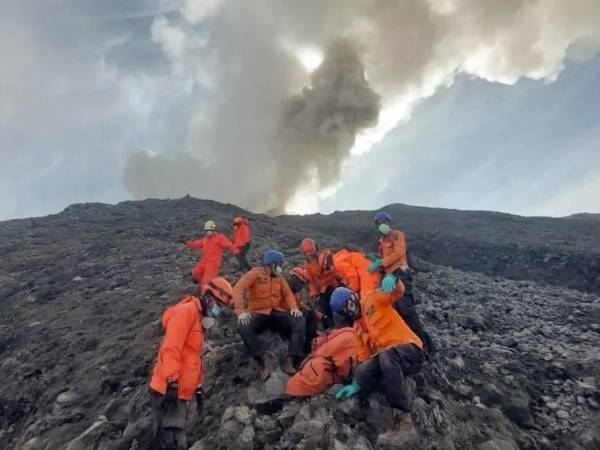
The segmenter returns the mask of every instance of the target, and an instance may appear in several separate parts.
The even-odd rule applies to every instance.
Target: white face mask
[[[272,269],[272,272],[275,277],[280,277],[283,272],[283,270],[281,266],[277,265]]]

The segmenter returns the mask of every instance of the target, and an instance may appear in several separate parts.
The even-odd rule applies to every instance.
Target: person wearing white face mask
[[[255,267],[243,276],[233,288],[233,299],[238,320],[238,331],[247,349],[260,366],[262,379],[266,379],[275,368],[272,361],[266,361],[264,349],[257,336],[267,330],[278,332],[289,340],[288,355],[282,368],[285,373],[294,374],[303,356],[305,325],[303,316],[299,309],[294,296],[290,288],[282,274],[283,270],[284,255],[278,251],[270,250],[264,254],[261,267]]]
[[[408,264],[406,238],[402,232],[391,228],[391,215],[383,211],[378,211],[374,218],[374,223],[381,236],[379,242],[379,257],[372,262],[368,269],[370,273],[380,270],[383,276],[380,289],[386,294],[395,291],[398,281],[402,282],[406,289],[404,296],[395,303],[395,308],[405,321],[424,343],[428,353],[432,353],[436,350],[434,344],[428,333],[424,330],[423,325],[416,311],[413,290],[413,278]]]

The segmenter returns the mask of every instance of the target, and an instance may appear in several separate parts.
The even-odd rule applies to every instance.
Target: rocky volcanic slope
[[[329,392],[305,401],[281,399],[277,394],[286,377],[278,371],[263,385],[236,334],[234,317],[227,315],[208,331],[205,359],[208,397],[205,412],[194,424],[190,442],[195,450],[214,448],[357,448],[517,449],[600,448],[600,298],[594,294],[528,281],[512,281],[496,276],[463,272],[419,261],[416,279],[422,317],[441,348],[416,380],[415,398],[412,414],[393,414],[381,394],[337,403]],[[0,379],[0,448],[47,449],[147,449],[150,422],[147,383],[162,333],[158,320],[163,309],[196,289],[188,276],[196,256],[179,242],[196,236],[202,222],[209,217],[223,224],[242,211],[233,206],[188,198],[172,201],[127,202],[114,206],[96,204],[74,205],[59,215],[0,223]],[[292,220],[251,215],[254,234],[253,263],[266,248],[279,248],[289,256],[290,265],[300,262],[297,246],[307,232]],[[332,228],[330,222],[317,233],[314,221],[312,235],[326,246],[337,248],[351,237],[346,230]],[[233,263],[225,262],[224,273],[233,282],[239,276]],[[267,337],[281,358],[285,347],[277,336]],[[597,248],[600,242],[590,240],[589,248]]]
[[[525,217],[493,212],[452,210],[448,209],[418,207],[395,204],[383,208],[392,214],[395,224],[406,233],[411,251],[429,262],[468,271],[475,271],[517,280],[533,280],[600,294],[600,214],[579,214],[563,218]],[[327,215],[292,216],[280,218],[287,223],[332,234],[341,239],[371,247],[374,242],[372,220],[374,212],[360,211],[345,211]]]

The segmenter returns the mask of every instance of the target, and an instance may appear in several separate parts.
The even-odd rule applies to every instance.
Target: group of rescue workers
[[[433,342],[423,327],[416,310],[411,272],[408,265],[406,241],[403,232],[391,228],[391,215],[379,211],[373,219],[380,235],[378,255],[368,255],[352,248],[342,249],[336,253],[320,248],[312,238],[301,241],[300,249],[306,260],[303,266],[293,268],[285,277],[283,273],[284,255],[275,249],[265,252],[260,266],[251,269],[246,257],[252,241],[248,220],[238,216],[233,219],[234,237],[233,242],[217,230],[215,222],[210,220],[204,224],[205,237],[185,243],[189,249],[202,249],[203,255],[192,271],[192,278],[199,283],[200,295],[188,296],[164,312],[162,322],[165,332],[150,384],[154,429],[154,445],[158,448],[186,448],[186,425],[194,405],[199,415],[204,404],[202,354],[204,337],[203,317],[218,317],[224,308],[232,308],[237,316],[238,332],[249,353],[259,366],[262,380],[266,380],[278,366],[276,357],[265,349],[257,336],[267,330],[278,333],[288,340],[288,355],[280,369],[292,376],[287,385],[286,394],[292,397],[306,397],[323,392],[335,384],[345,383],[335,394],[336,399],[343,400],[358,394],[365,395],[374,390],[383,390],[392,408],[409,412],[411,404],[411,390],[405,376],[419,372],[427,354],[435,352]],[[232,288],[227,280],[219,276],[224,249],[237,255],[240,272],[249,269]],[[309,296],[302,295],[306,287]]]

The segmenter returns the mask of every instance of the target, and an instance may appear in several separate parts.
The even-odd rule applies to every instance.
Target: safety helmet
[[[355,295],[353,291],[345,287],[337,287],[332,293],[330,299],[330,303],[331,307],[334,312],[338,312],[342,310],[348,300],[349,300]]]
[[[263,265],[268,266],[272,265],[273,264],[282,264],[284,260],[284,256],[281,252],[273,250],[268,250],[270,251],[265,252],[263,256]]]
[[[302,283],[307,284],[308,284],[309,280],[308,273],[303,267],[296,267],[291,270],[290,269],[289,275],[298,278]]]
[[[359,318],[361,313],[360,308],[360,304],[358,294],[348,288],[342,287],[334,289],[330,299],[330,304],[333,311],[350,320],[355,320]]]
[[[233,223],[235,224],[239,224],[243,223],[243,218],[239,216],[237,216],[233,218]]]
[[[212,296],[222,303],[225,304],[230,304],[233,296],[233,289],[230,283],[225,279],[221,277],[217,277],[209,281],[205,289],[205,292],[209,292]]]
[[[318,246],[312,238],[305,238],[301,243],[300,247],[301,251],[304,255],[312,255],[318,252]]]
[[[374,223],[383,222],[390,222],[393,220],[392,219],[391,215],[386,212],[382,211],[380,211],[375,214],[374,219]]]
[[[204,230],[207,231],[214,231],[216,228],[216,224],[213,220],[209,220],[204,223]]]

